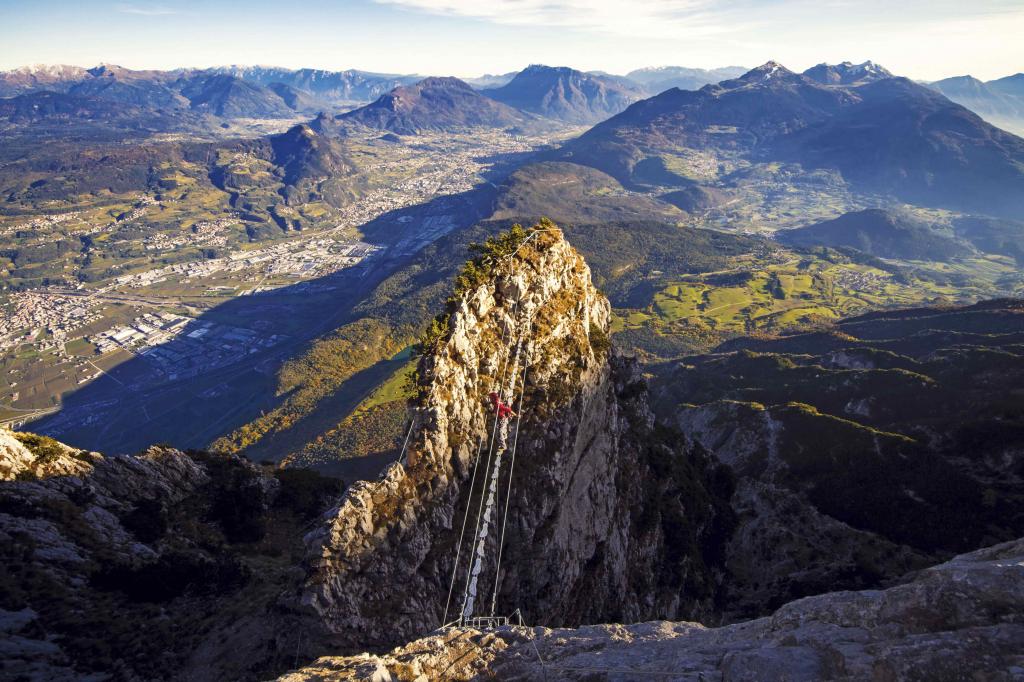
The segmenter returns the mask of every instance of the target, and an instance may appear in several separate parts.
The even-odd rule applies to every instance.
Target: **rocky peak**
[[[567,67],[555,67],[540,65],[531,65],[516,75],[509,83],[497,88],[486,90],[485,94],[491,98],[522,110],[561,120],[579,123],[593,123],[607,118],[621,111],[642,95],[641,90],[630,82],[603,74],[586,73]]]
[[[330,136],[338,136],[343,134],[342,128],[339,125],[335,117],[320,111],[317,115],[308,125],[312,130],[323,135]]]
[[[16,479],[19,475],[31,468],[35,458],[25,445],[18,440],[11,431],[5,428],[0,428],[0,480],[10,481]]]
[[[410,86],[418,89],[454,89],[468,91],[472,91],[472,87],[457,77],[428,77],[418,82],[415,86]]]
[[[771,60],[760,66],[756,67],[740,77],[740,80],[751,82],[757,82],[766,81],[771,79],[795,76],[796,74],[777,62]]]
[[[284,195],[289,202],[306,200],[311,195],[322,193],[324,183],[335,177],[343,177],[352,171],[352,165],[343,146],[337,139],[330,138],[321,125],[319,133],[310,125],[302,123],[269,138],[273,163],[281,169],[283,179],[287,186]]]
[[[389,93],[381,97],[380,102],[398,112],[412,107],[423,97],[450,92],[467,94],[475,92],[470,85],[454,77],[428,77],[414,84],[397,87]]]
[[[827,85],[858,85],[869,82],[893,77],[893,74],[883,67],[871,61],[855,64],[849,61],[845,61],[838,64],[831,65],[826,63],[821,63],[804,71],[803,75],[819,83]]]
[[[88,77],[87,71],[79,67],[67,65],[55,65],[37,64],[0,71],[0,97],[9,97],[34,91],[39,89],[64,91],[76,82]]]
[[[437,319],[419,367],[419,397],[408,452],[376,481],[353,484],[321,528],[307,536],[310,573],[301,600],[338,650],[386,645],[429,631],[456,617],[463,607],[474,527],[488,529],[480,554],[478,614],[489,612],[494,597],[498,614],[508,614],[518,608],[534,623],[561,624],[640,619],[658,614],[703,614],[713,590],[709,567],[682,547],[686,542],[705,543],[725,514],[716,515],[716,500],[707,490],[703,462],[690,461],[654,436],[643,383],[634,364],[617,356],[608,344],[609,302],[592,286],[589,267],[552,224],[546,222],[529,232],[519,230],[489,242],[483,255],[466,266],[446,313]],[[505,451],[506,466],[498,472],[496,516],[479,521],[495,420],[486,397],[495,390],[522,415],[507,422],[514,449]],[[496,558],[500,527],[506,528],[499,582]]]
[[[30,76],[63,77],[73,76],[78,77],[82,75],[86,70],[80,67],[63,64],[33,64],[0,71],[3,74],[14,74]]]
[[[88,69],[85,71],[91,76],[95,78],[102,78],[115,80],[150,79],[168,78],[176,72],[172,71],[166,72],[151,70],[136,70],[113,64],[106,64],[104,63]]]
[[[416,134],[421,132],[459,129],[478,126],[503,127],[522,124],[529,118],[521,112],[488,98],[474,90],[470,85],[454,77],[430,77],[411,85],[399,85],[372,103],[339,116],[340,121],[361,124],[372,128],[385,129],[401,134]]]
[[[776,61],[769,61],[762,65],[754,68],[736,78],[727,80],[706,86],[702,91],[719,95],[735,91],[764,90],[772,92],[789,90],[816,85],[803,75],[795,73]]]

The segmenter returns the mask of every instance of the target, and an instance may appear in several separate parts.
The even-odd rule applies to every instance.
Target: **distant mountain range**
[[[356,70],[291,69],[278,67],[234,65],[202,69],[136,70],[105,64],[90,69],[69,65],[33,65],[0,72],[0,99],[44,91],[95,97],[146,107],[190,108],[192,99],[182,92],[199,93],[202,82],[222,88],[222,93],[203,92],[194,108],[240,117],[291,116],[293,112],[312,112],[372,101],[398,87],[417,83],[424,77],[416,75],[379,73]],[[548,117],[573,123],[592,123],[624,109],[623,104],[674,88],[692,90],[742,76],[749,69],[737,66],[707,69],[672,66],[641,68],[620,76],[597,72],[586,73],[565,67],[530,66],[520,71],[461,79],[504,103]],[[948,78],[928,85],[997,125],[1018,134],[1024,130],[1024,73],[984,83],[970,76]],[[808,78],[824,85],[860,85],[894,75],[871,61],[860,63],[820,64],[803,72]]]
[[[846,61],[839,64],[831,65],[824,63],[819,64],[804,71],[803,75],[817,82],[827,85],[857,85],[893,77],[893,74],[883,67],[870,61],[859,64],[855,64]]]
[[[968,75],[949,78],[934,82],[928,85],[950,99],[974,111],[991,123],[1019,135],[1024,135],[1024,72],[985,82]]]
[[[540,65],[531,65],[519,73],[502,87],[483,90],[483,94],[491,98],[522,110],[570,123],[591,124],[605,119],[625,109],[628,105],[644,96],[644,90],[624,79],[586,73],[566,67],[552,67]]]
[[[189,87],[191,81],[182,76],[175,78],[170,74],[162,72],[144,71],[132,71],[121,67],[104,65],[88,70],[86,76],[70,84],[66,92],[75,96],[92,97],[124,104],[156,109],[189,108],[190,101],[180,93],[181,89]]]
[[[130,129],[165,129],[181,123],[182,113],[168,115],[157,110],[144,108],[133,104],[113,102],[106,99],[51,91],[27,92],[9,98],[0,98],[0,120],[16,125],[31,125],[46,122],[57,124],[68,122],[105,125]],[[188,117],[190,112],[184,112]]]
[[[312,104],[308,98],[282,84],[273,84],[277,87],[263,87],[227,74],[206,74],[185,80],[181,85],[180,94],[187,98],[190,108],[205,111],[226,118],[254,117],[263,118],[281,118],[293,115],[298,110],[307,110]]]
[[[804,169],[835,169],[850,184],[864,191],[879,192],[907,201],[1003,215],[1018,214],[1024,209],[1024,140],[996,128],[935,91],[904,78],[886,77],[882,70],[843,66],[811,70],[828,80],[839,78],[840,84],[825,85],[807,75],[795,73],[771,61],[737,78],[694,91],[670,90],[636,104],[565,145],[553,158],[596,167],[628,185],[683,187],[693,183],[673,169],[674,160],[687,151],[722,154],[760,162],[771,160],[800,164]],[[854,68],[861,73],[851,84],[841,84],[852,77]]]
[[[213,72],[227,74],[259,85],[268,86],[283,84],[328,102],[364,102],[373,100],[401,85],[408,85],[421,80],[422,76],[410,75],[384,74],[355,70],[333,71],[306,68],[296,70],[272,67],[248,66],[229,66],[209,69]]]
[[[478,89],[501,87],[511,81],[519,72],[517,70],[503,74],[486,74],[482,76],[471,78],[462,78],[465,82]]]
[[[694,90],[709,84],[738,77],[747,71],[747,67],[733,66],[714,69],[704,69],[673,66],[641,68],[630,72],[624,77],[642,86],[651,96],[672,88],[677,88],[685,90]]]
[[[414,134],[427,131],[440,131],[480,126],[496,128],[509,128],[528,124],[533,117],[514,108],[483,95],[463,81],[453,77],[437,78],[431,77],[412,85],[398,87],[370,104],[337,117],[340,122],[355,123],[400,134]]]
[[[523,126],[545,126],[543,119],[577,125],[595,123],[619,112],[645,95],[641,88],[621,78],[587,73],[566,67],[533,65],[516,74],[502,87],[478,89],[457,78],[428,78],[412,85],[399,86],[373,103],[336,117],[343,122],[352,122],[401,134],[412,134],[423,131],[438,131],[480,126],[525,130]]]
[[[214,70],[194,71],[136,71],[117,66],[103,65],[87,70],[65,67],[32,72],[18,71],[0,73],[0,96],[32,96],[44,93],[55,93],[76,98],[61,100],[67,109],[73,100],[81,110],[90,109],[117,119],[139,114],[130,108],[138,108],[144,117],[183,115],[192,112],[226,118],[288,118],[316,111],[323,103],[285,83],[273,83],[267,86],[227,73]],[[117,106],[129,108],[116,113]],[[49,101],[55,104],[59,99],[51,97]]]
[[[656,158],[668,141],[694,150],[709,147],[800,163],[806,167],[838,168],[847,179],[885,189],[908,200],[937,195],[976,212],[995,202],[1013,206],[1019,180],[1019,142],[994,133],[951,102],[963,105],[1004,130],[1024,133],[1024,73],[984,83],[969,76],[946,79],[923,88],[870,61],[862,63],[819,64],[798,75],[777,65],[746,71],[740,67],[697,69],[670,66],[635,70],[624,76],[534,64],[519,72],[483,76],[467,81],[350,70],[338,71],[252,66],[146,71],[105,64],[89,69],[65,65],[24,67],[0,73],[0,121],[16,127],[74,121],[94,128],[144,131],[213,130],[223,121],[295,119],[328,112],[315,126],[329,125],[335,133],[333,118],[399,133],[480,126],[524,130],[523,125],[593,125],[621,113],[614,126],[600,127],[566,149],[579,162],[592,165],[627,183],[674,185]],[[337,114],[361,102],[370,103],[351,115]],[[995,174],[990,178],[976,172],[979,163]],[[862,145],[864,135],[871,135],[874,145]],[[613,139],[600,139],[613,129],[618,130]],[[869,146],[878,158],[865,158]],[[624,131],[635,124],[637,135]]]
[[[66,65],[37,65],[0,72],[0,99],[47,91],[78,96],[79,111],[110,109],[94,99],[158,111],[166,115],[190,110],[223,118],[288,118],[374,101],[400,87],[414,85],[424,79],[416,75],[386,74],[354,70],[337,71],[237,65],[200,69],[181,69],[166,71],[137,70],[106,64],[89,69]],[[636,71],[636,78],[584,72],[568,68],[534,65],[517,72],[466,79],[466,83],[498,101],[547,118],[575,124],[592,124],[624,109],[629,104],[666,86],[697,87],[743,71],[737,67],[709,71],[676,67]],[[18,117],[17,122],[52,120],[51,106],[44,106],[39,114]],[[138,116],[140,112],[127,110],[102,120]],[[62,100],[64,109],[73,108],[71,100]],[[59,100],[51,97],[46,103],[53,106]],[[18,107],[14,105],[3,108],[7,113]]]
[[[6,71],[0,71],[0,97],[9,97],[45,89],[60,92],[66,91],[71,84],[88,76],[87,70],[81,67],[68,65],[42,65],[25,66]]]
[[[373,103],[337,117],[339,121],[349,121],[401,134],[430,130],[449,130],[471,126],[508,127],[521,126],[531,121],[536,125],[539,118],[576,125],[589,125],[605,120],[646,96],[646,88],[624,77],[584,72],[567,67],[532,65],[519,72],[476,80],[478,84],[509,79],[499,87],[474,89],[468,82],[454,78],[429,78],[412,85],[399,86]]]

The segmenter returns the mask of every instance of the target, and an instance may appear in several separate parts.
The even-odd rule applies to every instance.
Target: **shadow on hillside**
[[[187,322],[171,340],[139,352],[90,383],[63,397],[63,410],[23,426],[28,430],[52,436],[74,446],[111,454],[137,451],[158,441],[182,448],[203,448],[219,436],[246,423],[279,404],[283,396],[277,396],[277,371],[286,360],[301,353],[310,341],[367,313],[355,309],[383,280],[403,266],[423,247],[448,233],[466,228],[488,215],[494,200],[494,187],[487,184],[467,192],[388,212],[363,226],[364,242],[379,249],[357,265],[327,276],[224,301]],[[260,459],[280,460],[288,452],[263,452]]]
[[[495,184],[499,184],[505,180],[511,172],[525,165],[529,162],[538,160],[547,150],[531,150],[528,151],[495,153],[477,157],[477,161],[490,166],[482,175],[486,181]]]

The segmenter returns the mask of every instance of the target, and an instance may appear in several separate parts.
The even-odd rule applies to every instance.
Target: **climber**
[[[499,420],[507,419],[516,416],[514,411],[509,406],[504,403],[496,392],[490,392],[489,398]]]

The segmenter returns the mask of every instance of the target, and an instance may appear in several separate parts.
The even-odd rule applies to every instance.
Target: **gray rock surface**
[[[80,475],[91,470],[90,463],[98,458],[97,454],[77,450],[57,441],[29,434],[20,434],[0,426],[0,481],[9,481],[63,475]],[[50,452],[42,456],[26,444],[41,439],[46,442]]]
[[[18,514],[0,513],[0,540],[12,541],[22,533],[33,539],[33,555],[46,569],[60,573],[62,578],[71,578],[77,564],[94,559],[88,548],[101,548],[105,559],[115,559],[129,564],[153,557],[153,551],[133,537],[124,527],[120,518],[141,500],[158,500],[172,506],[208,479],[204,468],[178,450],[154,447],[137,456],[105,457],[96,453],[88,453],[88,459],[66,455],[47,465],[50,470],[74,472],[44,475],[36,479],[9,483],[0,490],[0,498],[5,508],[17,508]],[[69,523],[66,516],[56,523],[47,512],[56,508],[75,509],[76,524]]]
[[[453,589],[452,574],[467,503],[471,508],[467,540],[473,533],[485,467],[473,479],[474,462],[493,422],[485,398],[524,329],[525,388],[496,612],[509,613],[518,607],[535,622],[563,625],[616,619],[639,620],[655,617],[704,617],[710,612],[713,576],[696,549],[716,521],[712,498],[704,489],[700,462],[679,462],[679,471],[655,473],[650,460],[668,463],[676,454],[664,444],[655,446],[644,386],[635,365],[612,354],[607,344],[610,304],[592,285],[588,266],[556,229],[539,233],[510,260],[499,262],[491,276],[459,297],[447,325],[450,332],[420,366],[424,398],[406,459],[390,467],[379,481],[353,484],[322,526],[308,535],[310,577],[301,596],[302,605],[326,630],[326,641],[343,651],[369,646],[389,646],[453,620],[461,608],[469,548],[464,544]],[[487,614],[495,583],[496,531],[489,536],[481,583],[481,611]],[[690,484],[698,494],[683,501],[682,489]],[[508,478],[503,471],[499,487],[502,505]],[[670,519],[678,525],[667,534]]]
[[[672,680],[713,681],[921,680],[938,681],[1024,679],[1024,538],[968,554],[911,576],[904,582],[889,589],[825,594],[788,603],[770,616],[719,628],[707,628],[695,623],[650,622],[633,625],[600,625],[569,629],[507,627],[487,632],[468,629],[451,629],[435,633],[385,654],[322,658],[308,666],[278,679],[282,682],[473,680]]]
[[[14,436],[12,432],[5,428],[0,428],[0,480],[13,481],[20,473],[30,470],[35,458],[33,454],[18,440]]]
[[[82,452],[53,441],[50,454],[40,463],[30,451],[31,461],[23,466],[19,480],[9,480],[0,485],[0,551],[10,578],[3,584],[12,590],[8,598],[34,603],[63,598],[47,586],[58,586],[66,593],[86,600],[90,592],[90,577],[98,566],[138,566],[156,559],[158,550],[139,541],[125,526],[122,520],[140,500],[160,500],[169,505],[178,503],[208,479],[204,469],[181,451],[154,447],[137,456],[111,457]],[[86,674],[75,667],[57,637],[48,636],[38,612],[28,607],[0,613],[0,677],[7,679],[46,680],[110,679],[108,674]],[[13,433],[0,431],[0,447],[17,456],[21,442]],[[66,602],[60,606],[67,611],[66,618],[86,604]]]
[[[729,541],[725,565],[729,575],[727,596],[723,600],[725,621],[756,616],[793,599],[834,589],[873,587],[884,577],[895,577],[934,564],[951,555],[935,557],[875,533],[853,527],[818,510],[801,491],[799,483],[789,478],[790,465],[786,462],[795,442],[805,442],[787,433],[787,408],[721,399],[705,405],[680,407],[673,419],[689,444],[701,447],[732,468],[738,479],[730,504],[737,516],[737,526]]]

